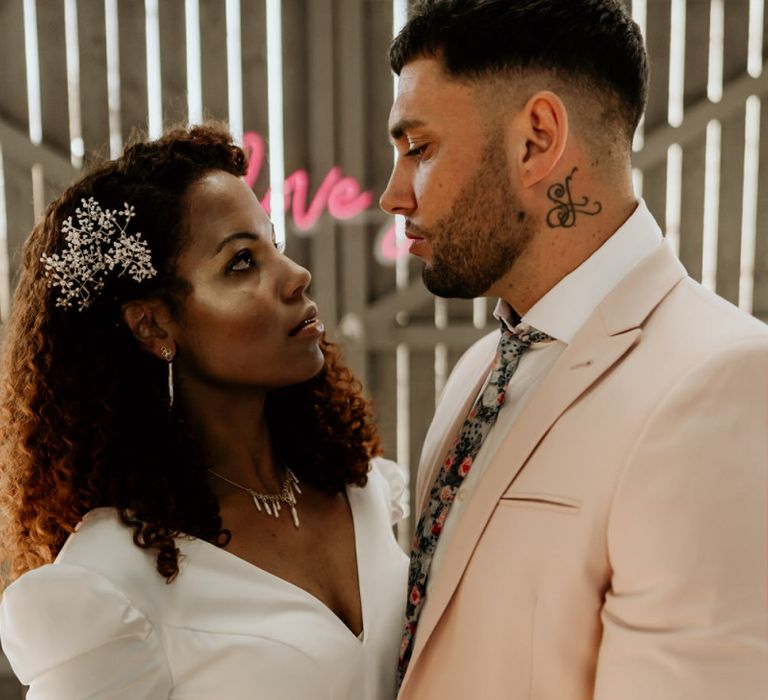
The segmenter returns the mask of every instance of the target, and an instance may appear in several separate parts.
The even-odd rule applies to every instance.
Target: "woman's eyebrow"
[[[214,256],[219,254],[227,245],[236,240],[245,239],[252,241],[259,241],[261,237],[251,232],[236,232],[224,238],[217,246],[214,253]]]

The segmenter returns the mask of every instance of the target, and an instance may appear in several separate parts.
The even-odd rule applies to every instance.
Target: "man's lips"
[[[405,234],[410,243],[409,248],[409,252],[413,255],[419,257],[425,257],[429,251],[429,243],[422,233],[416,231],[413,226],[406,225]]]

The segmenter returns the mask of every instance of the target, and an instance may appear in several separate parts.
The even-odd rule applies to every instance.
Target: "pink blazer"
[[[768,328],[693,282],[666,244],[644,261],[607,297],[554,366],[495,454],[448,545],[420,624],[410,664],[398,700],[766,700],[768,696]],[[460,361],[447,384],[424,445],[417,484],[417,502],[423,505],[439,464],[488,371],[498,337],[495,332],[475,344]]]

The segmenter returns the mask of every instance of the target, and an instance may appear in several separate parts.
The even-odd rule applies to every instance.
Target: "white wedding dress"
[[[364,631],[360,640],[330,609],[306,591],[202,540],[187,538],[177,541],[183,557],[178,578],[168,585],[155,569],[154,556],[132,544],[131,531],[119,523],[114,509],[100,508],[90,512],[67,541],[55,562],[24,574],[5,591],[0,611],[0,632],[3,648],[21,682],[30,686],[28,700],[392,700],[395,695],[395,673],[404,613],[407,559],[394,538],[391,524],[404,514],[404,487],[396,464],[376,458],[366,488],[347,487],[354,524]]]

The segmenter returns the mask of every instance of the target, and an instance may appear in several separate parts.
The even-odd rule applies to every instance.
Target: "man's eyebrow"
[[[218,244],[214,253],[214,256],[219,254],[228,244],[236,240],[245,239],[253,241],[259,241],[259,236],[250,232],[238,232],[230,235],[225,238]]]
[[[405,132],[411,129],[425,126],[425,122],[421,120],[413,119],[415,120],[403,119],[393,125],[390,130],[390,136],[392,140],[399,140],[404,136]]]

